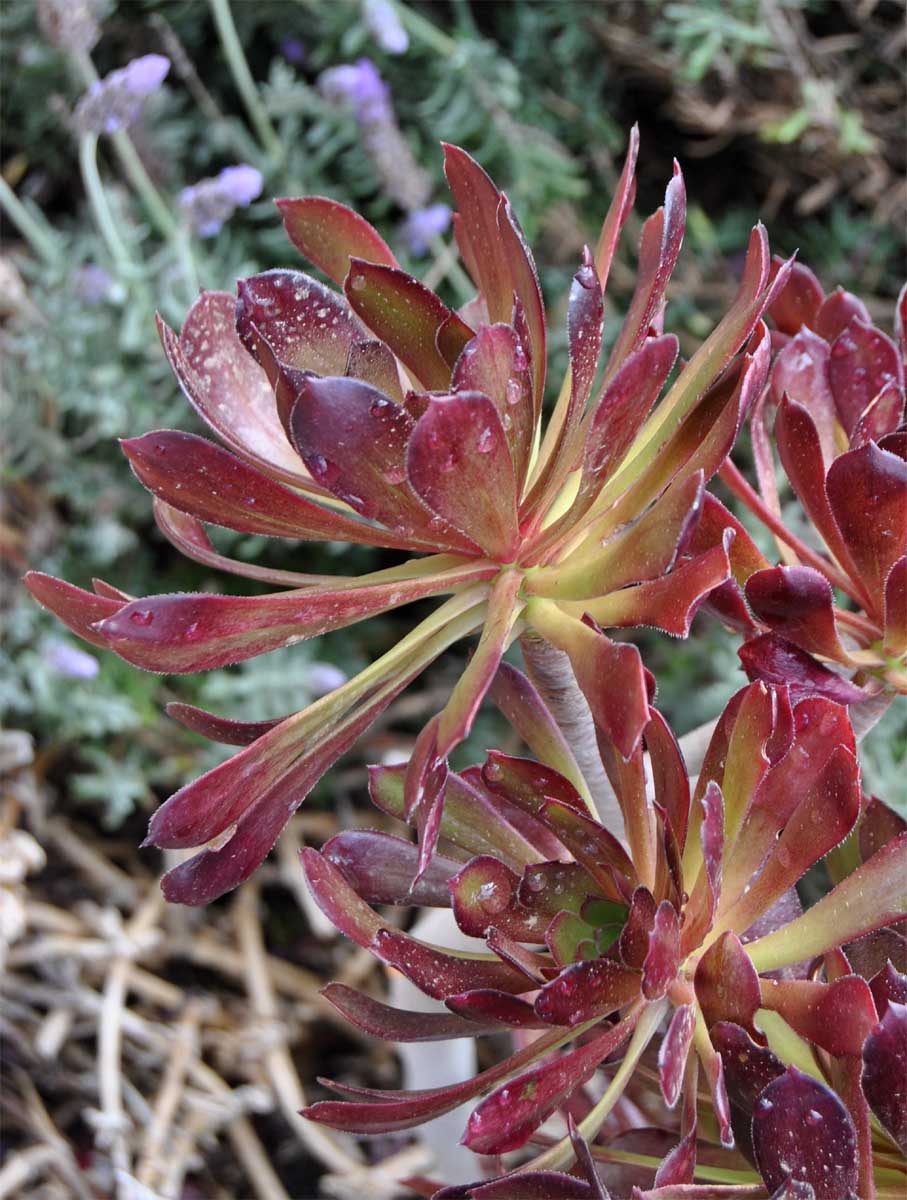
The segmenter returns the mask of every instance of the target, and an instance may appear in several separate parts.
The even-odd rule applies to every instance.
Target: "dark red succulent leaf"
[[[870,797],[863,809],[858,834],[858,841],[861,860],[865,861],[879,850],[907,830],[907,821],[895,810],[876,797]]]
[[[886,579],[884,598],[884,630],[883,653],[892,657],[904,656],[907,652],[907,555],[894,563]]]
[[[554,1171],[518,1171],[483,1183],[457,1185],[443,1188],[433,1193],[431,1200],[598,1200],[597,1194],[589,1184],[573,1176]]]
[[[517,511],[517,480],[503,425],[493,401],[479,392],[461,392],[447,396],[433,398],[413,429],[406,452],[406,471],[411,484],[425,505],[445,523],[477,543],[498,563],[513,562],[520,544]]]
[[[757,1011],[762,1005],[759,978],[737,935],[731,931],[726,931],[707,950],[699,960],[695,973],[696,998],[708,1028],[719,1022],[730,1022],[745,1029],[751,1036],[757,1036],[754,1020]]]
[[[542,988],[535,1000],[534,1007],[539,1016],[548,1024],[573,1026],[615,1012],[639,995],[641,981],[638,973],[611,959],[599,957],[573,963],[566,967]]]
[[[867,1037],[862,1050],[863,1067],[861,1082],[863,1092],[873,1112],[901,1149],[902,1153],[907,1154],[907,1005],[890,998],[878,1025]]]
[[[812,980],[789,980],[769,979],[761,982],[762,1007],[779,1013],[790,1027],[811,1043],[836,1056],[859,1055],[866,1038],[879,1019],[868,983],[857,975],[846,975],[829,983]]]
[[[847,1109],[828,1086],[790,1066],[786,1072],[768,1084],[754,1104],[752,1134],[757,1166],[769,1190],[778,1189],[790,1178],[809,1184],[817,1194],[832,1200],[843,1200],[856,1189],[858,1179],[855,1129]]]
[[[590,1078],[600,1063],[629,1037],[636,1020],[635,1012],[585,1044],[559,1057],[546,1060],[505,1084],[483,1100],[470,1116],[463,1139],[463,1143],[478,1154],[501,1154],[524,1145],[541,1123],[566,1101],[570,1095]]]
[[[894,1001],[902,1005],[907,1004],[907,975],[896,970],[890,960],[869,982],[878,1013],[883,1016],[889,1002]]]
[[[170,366],[184,394],[198,414],[230,449],[265,472],[285,482],[308,491],[321,491],[308,475],[288,441],[276,409],[274,392],[266,374],[242,343],[235,329],[236,298],[226,293],[203,292],[188,313],[178,337],[159,317],[158,332]]]
[[[438,854],[434,854],[428,869],[415,881],[418,858],[418,847],[405,840],[379,830],[345,830],[331,838],[322,848],[322,854],[341,870],[358,895],[369,904],[411,905],[449,907],[450,897],[448,882],[459,869],[460,863]]]
[[[818,662],[807,652],[778,634],[771,633],[749,638],[737,651],[747,677],[751,680],[760,680],[775,686],[788,686],[795,698],[819,696],[843,705],[857,704],[867,698],[867,693],[860,687]]]
[[[677,910],[669,901],[662,901],[657,907],[649,937],[648,949],[643,963],[641,988],[644,996],[651,1002],[663,996],[676,977],[681,958],[680,937],[680,922]]]
[[[394,267],[398,265],[393,253],[375,229],[362,216],[339,202],[325,197],[310,196],[299,199],[282,198],[275,201],[283,219],[288,238],[300,253],[336,283],[342,285],[349,271],[350,257]]]
[[[864,303],[853,294],[839,287],[824,299],[815,317],[814,327],[817,333],[831,344],[849,325],[854,317],[867,324],[871,324],[871,316]]]
[[[814,273],[802,263],[794,263],[790,269],[786,283],[769,307],[768,312],[778,329],[784,334],[795,335],[804,324],[814,328],[817,316],[824,299],[824,292]],[[785,261],[775,255],[771,265],[771,277],[776,278]]]
[[[495,927],[522,941],[541,941],[542,929],[538,930],[533,938],[534,926],[539,924],[538,916],[522,909],[518,901],[519,876],[498,860],[489,856],[480,856],[472,859],[448,881],[449,892],[453,907],[454,916],[461,931],[469,936],[484,937]]]
[[[476,988],[445,999],[446,1006],[453,1012],[476,1022],[492,1022],[514,1029],[548,1029],[549,1025],[538,1017],[531,1003],[509,993],[489,988]]]
[[[839,639],[834,612],[834,596],[828,580],[813,568],[804,566],[780,566],[756,572],[748,579],[745,589],[746,598],[756,617],[780,636],[810,653],[841,662],[849,662],[849,655]]]
[[[722,1057],[735,1137],[741,1149],[748,1157],[752,1159],[752,1141],[751,1137],[752,1115],[758,1098],[769,1083],[783,1075],[785,1068],[783,1062],[769,1049],[755,1042],[744,1028],[731,1022],[718,1022],[709,1030],[710,1042]]]
[[[659,1080],[663,1097],[669,1109],[675,1107],[680,1096],[681,1088],[690,1048],[692,1044],[696,1020],[695,1010],[692,1004],[684,1004],[674,1009],[670,1022],[659,1046],[658,1059]]]
[[[481,1036],[499,1033],[505,1024],[484,1014],[471,1019],[440,1010],[436,1012],[411,1011],[394,1008],[343,984],[332,982],[322,989],[321,994],[344,1018],[371,1036],[398,1043],[424,1042]]]
[[[777,405],[785,395],[809,412],[817,430],[824,463],[827,467],[834,458],[836,451],[834,430],[836,419],[835,403],[829,375],[831,350],[827,342],[808,328],[802,328],[782,349],[773,363],[771,374],[771,395]]]
[[[619,939],[619,950],[622,961],[629,967],[641,969],[649,949],[649,936],[654,924],[657,904],[649,889],[640,885],[633,893],[626,921]]]
[[[850,435],[863,412],[884,387],[892,382],[902,390],[904,385],[904,368],[895,345],[884,333],[855,316],[833,342],[829,364],[829,376],[838,415],[846,433]]]
[[[286,717],[256,722],[244,722],[218,716],[195,706],[180,702],[169,702],[166,707],[167,714],[188,729],[198,733],[212,741],[228,745],[247,746],[282,722]]]
[[[106,648],[108,644],[107,639],[96,629],[99,623],[121,610],[129,601],[86,591],[64,581],[39,572],[31,571],[25,575],[23,582],[37,602],[54,614],[71,630],[93,645]]]

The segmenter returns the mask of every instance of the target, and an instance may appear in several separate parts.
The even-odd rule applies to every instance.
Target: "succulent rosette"
[[[738,539],[736,580],[745,594],[751,620],[742,623],[752,635],[740,652],[750,678],[791,683],[846,703],[858,703],[881,691],[907,693],[907,429],[904,425],[907,348],[907,287],[900,295],[894,340],[875,326],[860,299],[840,289],[826,296],[810,269],[796,263],[770,309],[776,353],[767,388],[754,406],[750,424],[758,492],[728,459],[722,468],[721,479],[774,532],[783,564],[769,565],[751,545],[744,564],[742,539]],[[777,486],[775,450],[802,512],[789,519]],[[810,533],[800,536],[804,516],[825,547],[819,549]],[[844,669],[849,679],[829,668]]]
[[[216,741],[242,746],[237,754],[170,798],[152,817],[148,844],[201,850],[164,877],[168,899],[203,904],[235,886],[257,867],[313,784],[411,680],[456,640],[479,634],[478,646],[448,703],[422,734],[405,781],[406,810],[419,826],[422,849],[416,875],[426,870],[438,833],[448,753],[466,734],[506,648],[526,630],[568,654],[596,718],[624,757],[634,758],[651,717],[649,681],[636,648],[609,640],[602,628],[646,624],[683,636],[699,604],[729,577],[733,521],[691,542],[705,483],[719,468],[767,376],[771,348],[762,315],[784,289],[788,265],[773,278],[765,233],[754,229],[736,299],[711,335],[676,373],[677,339],[662,332],[665,293],[684,233],[685,185],[676,167],[662,206],[642,226],[637,287],[605,365],[602,359],[604,289],[619,235],[633,204],[637,133],[594,252],[586,252],[571,289],[567,317],[570,368],[543,433],[547,335],[542,297],[533,261],[509,201],[465,152],[446,147],[446,171],[456,206],[455,235],[478,296],[459,313],[401,269],[389,247],[366,220],[324,197],[277,201],[291,241],[340,291],[296,270],[272,270],[240,282],[237,296],[203,292],[178,335],[161,322],[163,348],[185,395],[219,441],[173,430],[156,431],[122,443],[136,475],[153,494],[158,525],[189,558],[284,590],[253,596],[174,594],[135,599],[101,582],[93,594],[39,574],[27,578],[35,597],[84,638],[147,670],[173,674],[218,668],[424,598],[447,596],[435,611],[365,671],[303,711],[268,723],[244,724],[178,703],[170,714]],[[402,564],[359,577],[322,576],[268,568],[227,558],[211,541],[205,525],[293,540],[359,543],[408,553]]]
[[[330,984],[324,994],[341,1013],[369,1034],[398,1042],[485,1036],[513,1030],[516,1051],[469,1080],[418,1092],[377,1091],[328,1081],[344,1099],[319,1101],[305,1112],[310,1119],[362,1135],[407,1130],[481,1096],[462,1138],[479,1155],[500,1156],[534,1142],[536,1155],[497,1180],[444,1190],[438,1197],[602,1197],[608,1171],[619,1195],[629,1195],[628,1178],[659,1196],[895,1196],[905,1186],[906,977],[884,962],[868,980],[855,972],[847,953],[868,962],[897,946],[907,909],[907,835],[902,821],[877,800],[864,805],[847,708],[820,696],[791,700],[789,691],[752,682],[733,698],[719,720],[694,787],[677,743],[660,713],[652,707],[641,739],[627,759],[607,730],[598,728],[602,762],[622,812],[625,842],[600,823],[560,729],[526,676],[503,664],[493,695],[537,755],[536,761],[491,752],[483,767],[447,776],[437,847],[415,886],[418,847],[384,831],[348,830],[302,856],[312,895],[337,928],[440,1003],[434,1012],[401,1011],[343,985]],[[449,906],[460,932],[476,939],[475,950],[446,951],[418,940],[380,917],[374,904]],[[805,913],[794,889],[799,880],[858,826],[863,861]],[[404,766],[372,769],[372,799],[384,813],[406,822]],[[626,1120],[626,1112],[653,1113],[638,1089],[647,1075],[661,1092],[661,1127]],[[556,1113],[575,1124],[560,1139],[540,1129]],[[562,1174],[579,1157],[587,1178]]]

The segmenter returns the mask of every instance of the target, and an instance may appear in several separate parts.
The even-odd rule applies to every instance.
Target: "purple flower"
[[[170,61],[166,56],[151,54],[133,60],[125,67],[110,73],[102,80],[96,80],[79,102],[75,114],[76,124],[83,132],[112,133],[133,123],[140,114],[143,101],[160,87],[170,68]]]
[[[393,122],[394,118],[389,89],[374,64],[368,58],[361,58],[354,64],[346,64],[328,69],[321,74],[318,81],[319,90],[326,99],[340,103],[350,103],[355,109],[357,118],[360,124],[367,126]]]
[[[42,653],[43,661],[55,671],[70,678],[85,679],[95,678],[99,671],[99,663],[94,656],[61,639],[51,638],[45,642]]]
[[[280,51],[285,60],[295,66],[303,66],[307,59],[307,53],[305,45],[299,38],[289,37],[282,40],[280,44]]]
[[[419,257],[427,252],[430,242],[448,230],[451,219],[451,209],[446,204],[438,203],[412,211],[400,228],[400,235],[412,255]]]
[[[380,47],[388,53],[396,55],[405,53],[409,45],[409,37],[401,23],[396,8],[387,0],[365,0],[363,14],[365,25]]]
[[[262,193],[263,177],[257,169],[245,164],[225,168],[215,177],[204,179],[182,190],[178,202],[194,232],[200,237],[207,238],[215,236],[237,208],[246,207]]]
[[[312,695],[320,696],[332,691],[339,687],[347,681],[347,675],[337,665],[327,662],[319,661],[311,664],[308,671],[307,683]]]
[[[77,297],[90,305],[97,305],[102,303],[110,297],[114,286],[114,281],[106,269],[97,264],[88,264],[77,268],[74,277],[74,291]]]

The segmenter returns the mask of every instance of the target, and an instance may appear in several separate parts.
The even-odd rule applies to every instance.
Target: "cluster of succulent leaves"
[[[514,1033],[519,1049],[470,1080],[413,1094],[330,1083],[345,1099],[312,1105],[308,1117],[360,1135],[408,1130],[483,1094],[463,1137],[477,1153],[497,1157],[535,1143],[538,1154],[493,1180],[439,1190],[438,1196],[600,1196],[638,1186],[634,1167],[647,1166],[643,1195],[893,1196],[904,1182],[907,979],[903,974],[907,826],[882,800],[863,795],[852,724],[907,687],[907,433],[904,428],[907,289],[901,294],[893,339],[874,326],[859,299],[840,289],[827,297],[809,269],[771,257],[763,227],[753,229],[737,294],[721,321],[686,362],[664,327],[665,297],[686,227],[685,187],[677,164],[660,208],[641,226],[636,289],[608,354],[603,356],[604,288],[635,197],[636,130],[596,246],[583,252],[566,307],[569,369],[548,420],[543,418],[549,325],[532,255],[509,200],[464,150],[444,148],[459,250],[478,294],[457,311],[406,272],[380,234],[352,209],[320,196],[277,201],[289,239],[336,287],[294,270],[271,270],[240,281],[237,294],[203,292],[177,334],[161,320],[160,340],[183,393],[219,440],[163,429],[122,443],[135,474],[152,494],[160,531],[192,560],[286,590],[258,595],[175,593],[138,598],[96,579],[93,593],[41,573],[26,579],[34,596],[83,638],[146,670],[180,674],[230,665],[427,597],[449,597],[384,655],[336,690],[289,717],[245,722],[179,702],[168,709],[181,724],[240,751],[171,797],[151,818],[149,845],[198,851],[163,877],[169,900],[204,905],[254,872],[312,786],[392,701],[451,644],[478,633],[477,649],[442,710],[425,724],[409,763],[372,772],[373,802],[417,837],[345,832],[302,857],[312,895],[338,929],[442,1003],[435,1013],[404,1012],[337,984],[325,994],[354,1023],[393,1042]],[[637,648],[603,629],[647,625],[682,638],[700,608],[743,636],[740,657],[752,680],[723,710],[694,786]],[[287,571],[230,557],[213,542],[206,525],[272,537],[376,545],[411,555],[396,566],[348,578]],[[562,654],[596,730],[597,770],[583,762],[531,679],[502,660],[517,638],[540,640]],[[452,773],[447,762],[489,694],[536,757],[489,754],[483,766]],[[460,931],[485,945],[453,954],[408,935],[373,909],[384,904],[448,906]],[[778,539],[783,565],[775,567],[707,485],[717,474]],[[825,551],[810,546],[781,520],[772,444]],[[840,882],[804,913],[795,886],[833,850]],[[748,420],[759,491],[727,457]],[[541,1128],[558,1112],[569,1127],[558,1141]],[[628,1129],[627,1107],[646,1113],[646,1127]]]
[[[177,63],[136,136],[163,194],[176,195],[182,186],[241,157],[265,171],[271,192],[324,192],[353,203],[393,239],[398,215],[361,147],[353,115],[324,102],[313,85],[320,70],[370,54],[389,82],[405,136],[443,196],[438,137],[466,145],[494,176],[504,179],[527,233],[535,240],[548,212],[569,204],[578,228],[594,218],[610,179],[602,149],[617,150],[624,139],[615,115],[628,86],[565,5],[532,3],[471,9],[458,5],[447,31],[413,13],[410,51],[400,58],[385,53],[371,40],[358,4],[293,5],[265,3],[233,6],[236,24],[285,150],[281,163],[269,162],[238,115],[234,83],[224,64],[209,57],[210,16],[205,5],[149,3],[88,5],[105,34],[93,53],[100,72],[119,67],[138,48],[169,52],[162,17],[200,73],[215,112],[200,109]],[[7,317],[2,339],[8,368],[6,398],[16,397],[16,411],[6,410],[5,484],[16,499],[11,509],[41,532],[8,558],[14,574],[28,563],[82,582],[113,567],[129,591],[208,587],[209,572],[162,556],[140,493],[123,478],[112,437],[176,420],[179,406],[158,349],[146,336],[154,305],[171,321],[180,321],[195,291],[172,247],[157,240],[137,199],[111,188],[111,200],[135,259],[130,277],[119,277],[90,221],[72,210],[76,156],[67,117],[85,86],[64,47],[51,45],[36,22],[36,4],[8,3],[0,14],[0,73],[8,130],[8,179],[46,210],[55,227],[55,248],[48,261],[17,260],[33,304]],[[175,690],[184,699],[206,702],[194,679],[166,684],[128,674],[104,656],[85,703],[74,710],[41,648],[57,631],[11,586],[6,591],[2,692],[7,717],[53,743],[55,757],[78,764],[79,789],[107,804],[106,820],[118,822],[135,802],[150,803],[149,779],[164,792],[184,777],[197,745],[156,736],[147,719],[154,704]],[[197,277],[210,287],[232,287],[234,279],[285,253],[264,202],[245,219],[226,226],[215,242],[192,245]],[[839,254],[831,279],[870,253],[879,267],[895,257],[884,236],[842,210],[830,238],[824,227],[814,230],[814,255]],[[664,660],[660,672],[664,702],[690,688],[700,697],[730,693],[709,642],[701,652]],[[699,209],[686,234],[702,258],[718,264],[738,246],[747,215],[733,212],[713,227]],[[232,673],[255,681],[261,704],[280,710],[287,674],[241,663]],[[895,731],[895,742],[877,737],[871,763],[884,778],[896,778],[904,733]],[[81,271],[104,263],[111,281],[103,297],[81,298]],[[275,565],[288,565],[288,555],[259,539],[234,538],[239,556],[266,554]],[[695,331],[705,320],[695,305],[679,296],[675,321]],[[280,50],[286,36],[303,40],[309,57],[301,67],[287,62]],[[543,265],[545,295],[559,295],[570,269]],[[358,661],[376,651],[383,642],[368,626],[354,647]],[[113,751],[121,769],[113,774],[95,765]],[[333,557],[314,550],[320,569],[333,570]],[[298,650],[294,662],[302,696],[306,681]],[[565,340],[557,329],[552,339],[559,365]],[[688,705],[676,705],[676,716],[693,721]],[[685,61],[690,47],[676,39],[678,59]],[[356,563],[382,561],[365,548]],[[568,107],[549,102],[556,91]]]

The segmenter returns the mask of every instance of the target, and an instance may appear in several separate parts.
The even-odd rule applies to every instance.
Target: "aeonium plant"
[[[190,558],[286,590],[255,596],[173,594],[136,599],[101,581],[92,593],[34,572],[26,580],[36,598],[82,636],[146,670],[176,673],[215,669],[427,597],[449,597],[390,651],[306,710],[269,722],[248,725],[177,703],[170,715],[214,740],[243,747],[237,754],[170,798],[151,820],[148,844],[201,850],[164,876],[167,898],[194,905],[211,901],[254,872],[314,783],[410,681],[458,639],[479,634],[476,651],[446,705],[421,734],[404,782],[405,808],[420,832],[417,880],[427,868],[439,834],[449,753],[467,733],[505,650],[522,633],[532,633],[568,656],[594,716],[625,758],[633,758],[651,716],[650,681],[635,647],[609,640],[602,628],[646,624],[683,636],[699,604],[730,576],[731,520],[692,540],[705,482],[719,469],[767,376],[771,344],[761,317],[785,287],[789,264],[772,277],[765,231],[754,229],[737,295],[724,318],[689,360],[677,369],[677,341],[662,330],[666,289],[680,249],[685,221],[684,183],[677,166],[662,205],[642,226],[636,289],[606,363],[602,361],[604,291],[618,238],[633,204],[637,132],[595,250],[586,251],[571,288],[567,321],[570,368],[543,430],[547,331],[534,262],[507,198],[463,150],[445,147],[446,172],[456,205],[455,235],[478,296],[459,313],[403,270],[377,232],[356,213],[324,197],[277,201],[290,239],[341,291],[295,270],[276,269],[239,282],[238,296],[203,292],[178,335],[161,322],[163,348],[186,397],[223,444],[176,430],[156,431],[122,443],[136,475],[155,496],[156,519],[163,533]],[[205,525],[302,541],[328,540],[384,547],[411,555],[400,565],[355,578],[274,570],[228,558],[211,541]]]
[[[907,286],[897,304],[894,340],[874,325],[863,302],[840,288],[826,296],[814,273],[797,262],[769,309],[775,355],[768,384],[752,409],[750,427],[758,491],[728,458],[721,468],[721,478],[775,536],[783,564],[774,567],[751,547],[743,563],[743,537],[738,538],[736,579],[722,590],[748,637],[740,653],[748,675],[822,694],[847,704],[860,704],[882,693],[907,693],[907,428],[905,424],[905,370],[907,366]],[[788,518],[776,480],[775,450],[802,513]],[[745,596],[749,612],[733,600],[738,584]]]
[[[864,801],[847,709],[819,695],[792,701],[789,690],[754,682],[735,695],[721,716],[692,790],[678,743],[654,707],[638,744],[626,759],[607,730],[599,729],[600,754],[623,817],[625,843],[604,827],[576,784],[582,772],[531,682],[505,663],[495,682],[495,698],[539,756],[536,761],[490,752],[484,766],[448,776],[437,846],[416,886],[411,886],[419,851],[409,840],[369,829],[341,832],[322,848],[302,851],[312,896],[340,930],[439,1002],[434,1012],[401,1011],[343,985],[330,984],[324,993],[341,1014],[372,1035],[401,1043],[513,1032],[515,1052],[466,1081],[416,1092],[378,1091],[322,1080],[345,1099],[319,1101],[305,1112],[309,1118],[356,1134],[408,1130],[479,1097],[462,1138],[479,1155],[500,1156],[532,1145],[533,1155],[498,1177],[437,1191],[437,1199],[516,1200],[614,1196],[858,1198],[902,1196],[907,1176],[907,979],[883,955],[901,956],[907,904],[907,830],[879,800]],[[381,918],[374,904],[449,906],[460,932],[476,939],[475,949],[451,952],[418,940]],[[804,913],[794,888],[804,874],[858,827],[860,852],[854,871]],[[406,822],[405,767],[373,768],[372,799],[383,812]],[[850,961],[871,965],[868,979]]]

